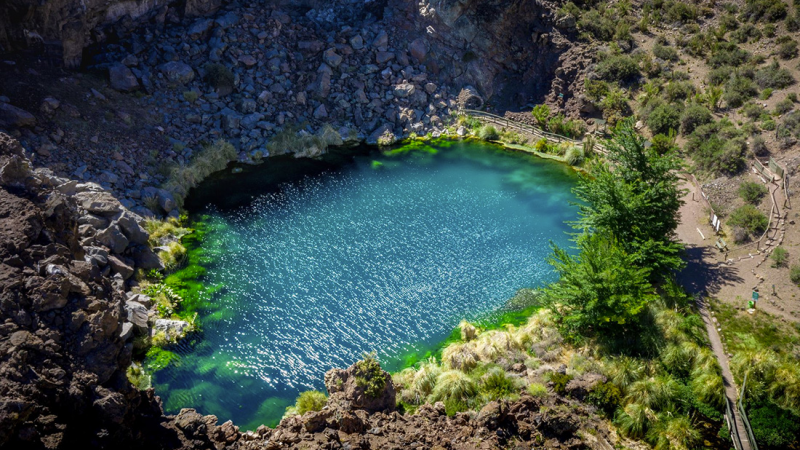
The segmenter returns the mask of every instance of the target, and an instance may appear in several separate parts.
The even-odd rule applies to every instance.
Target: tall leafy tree
[[[624,325],[633,323],[648,303],[656,297],[653,288],[648,280],[650,269],[636,265],[634,256],[627,253],[614,236],[606,231],[583,235],[578,241],[579,254],[573,257],[565,250],[553,244],[553,253],[548,261],[556,270],[560,277],[559,281],[549,286],[545,292],[546,303],[560,315],[562,327],[570,336],[589,334],[594,331],[616,332],[626,328]]]
[[[581,219],[574,225],[587,232],[606,231],[612,234],[632,257],[636,266],[650,268],[653,280],[661,278],[672,270],[680,269],[684,264],[680,256],[683,248],[676,240],[675,232],[679,219],[678,212],[682,202],[682,191],[679,187],[678,171],[683,165],[672,150],[660,155],[656,149],[646,147],[644,138],[637,134],[632,124],[632,119],[620,123],[607,147],[609,151],[608,162],[595,165],[589,175],[582,176],[575,191],[581,201],[580,210]]]

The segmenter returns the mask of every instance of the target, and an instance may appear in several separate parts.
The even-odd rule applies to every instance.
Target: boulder
[[[384,64],[391,60],[395,58],[395,54],[391,52],[385,52],[381,51],[376,53],[376,63],[380,65]]]
[[[338,55],[333,47],[327,50],[323,55],[323,60],[326,64],[332,68],[336,68],[341,64],[343,60],[342,56]]]
[[[189,83],[195,79],[195,73],[191,66],[179,61],[171,61],[158,67],[170,83],[179,84],[183,85]]]
[[[589,394],[599,384],[606,382],[606,377],[600,374],[594,373],[582,374],[579,378],[572,379],[566,384],[565,388],[566,394],[579,400],[583,401],[587,394]]]
[[[141,332],[148,328],[148,309],[142,304],[136,301],[128,300],[125,304],[125,309],[128,321],[138,328]]]
[[[120,213],[123,209],[123,207],[117,199],[109,192],[99,192],[87,191],[85,192],[80,192],[75,196],[82,208],[90,213],[102,216],[111,216]]]
[[[28,112],[24,110],[7,103],[0,102],[0,128],[13,128],[33,126],[36,124],[36,118]]]
[[[427,46],[425,40],[422,38],[418,38],[411,42],[408,48],[409,52],[414,59],[419,63],[424,63],[427,57]]]
[[[320,120],[328,117],[328,113],[326,108],[324,104],[320,104],[315,110],[313,114],[314,118]]]
[[[341,410],[363,410],[370,412],[390,411],[394,410],[396,402],[396,392],[390,374],[382,370],[377,361],[373,358],[368,357],[361,361],[357,362],[345,370],[333,369],[326,373],[324,379],[326,388],[330,394],[328,405]],[[372,386],[372,391],[368,391],[368,386]]]
[[[132,245],[130,251],[136,267],[148,270],[151,269],[163,269],[164,267],[159,257],[146,245]]]
[[[131,242],[138,244],[146,244],[149,238],[149,234],[144,229],[138,222],[132,212],[124,211],[117,218],[115,222],[129,240]]]
[[[402,83],[395,86],[393,92],[395,97],[401,98],[405,98],[415,93],[416,89],[414,85],[409,83]]]
[[[114,273],[118,273],[122,276],[123,280],[128,280],[134,273],[134,269],[133,267],[116,256],[110,255],[108,258],[108,263],[111,267]]]
[[[139,88],[138,80],[129,67],[121,63],[116,63],[109,67],[109,79],[111,87],[116,90],[124,92],[128,92],[133,91]]]
[[[101,231],[95,236],[98,241],[110,249],[113,253],[120,254],[126,249],[129,243],[128,238],[124,235],[116,224],[112,224],[112,225]]]
[[[167,336],[174,337],[183,337],[190,328],[190,324],[184,321],[168,319],[157,319],[154,324],[153,331],[156,332],[164,332]]]
[[[201,19],[194,22],[188,29],[187,33],[192,40],[197,40],[206,37],[209,32],[214,26],[214,21],[210,19]]]

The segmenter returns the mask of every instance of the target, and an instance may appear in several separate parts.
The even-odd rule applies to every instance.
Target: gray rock
[[[105,249],[98,247],[88,246],[84,248],[85,252],[84,260],[89,263],[96,267],[104,267],[108,264],[108,260],[109,254]]]
[[[376,53],[376,60],[377,64],[382,65],[395,58],[395,54],[391,52],[387,52],[381,51]]]
[[[162,269],[164,268],[163,264],[159,258],[148,246],[140,245],[133,245],[131,248],[131,255],[135,263],[136,267],[147,270],[152,269]]]
[[[352,37],[349,41],[351,46],[354,50],[360,50],[364,48],[364,43],[363,39],[361,35],[357,35]]]
[[[191,25],[187,31],[187,33],[192,40],[197,40],[205,37],[208,33],[214,26],[214,22],[210,19],[201,19],[196,21]]]
[[[134,327],[132,323],[126,321],[122,325],[120,333],[120,338],[123,342],[126,341],[132,337],[133,333],[133,327]]]
[[[255,112],[257,107],[256,101],[252,99],[244,99],[241,103],[241,112],[245,114],[249,114]]]
[[[45,114],[50,115],[54,114],[56,110],[60,105],[60,101],[52,97],[48,96],[43,101],[40,107],[40,111]]]
[[[136,301],[128,300],[125,304],[125,308],[127,316],[127,320],[129,321],[140,330],[143,331],[148,328],[148,308]]]
[[[343,60],[342,56],[337,54],[334,48],[329,48],[331,49],[327,49],[323,55],[323,61],[329,66],[333,68],[337,67],[341,64]]]
[[[188,65],[179,61],[171,61],[162,65],[158,68],[165,76],[169,82],[177,84],[186,84],[194,80],[195,76],[194,70]]]
[[[385,30],[381,30],[373,41],[372,43],[372,47],[377,48],[385,48],[388,44],[388,39],[389,41],[388,35]]]
[[[420,63],[424,63],[426,59],[427,55],[427,46],[425,41],[423,38],[419,38],[412,41],[409,45],[409,52],[413,58],[417,60]]]
[[[241,116],[237,113],[229,108],[225,108],[220,112],[220,116],[222,123],[223,128],[227,131],[237,130],[240,128]]]
[[[117,225],[112,224],[112,225],[96,234],[96,239],[101,243],[110,249],[113,253],[120,254],[127,248],[129,241],[125,235],[121,231]]]
[[[157,319],[154,324],[153,333],[160,332],[164,332],[170,339],[178,339],[184,336],[191,327],[189,323],[180,320],[162,319]]]
[[[116,223],[121,229],[127,238],[132,242],[136,244],[146,244],[149,238],[149,235],[139,223],[133,213],[125,211],[116,219]]]
[[[133,91],[139,88],[138,80],[129,67],[121,63],[116,63],[109,67],[109,79],[111,87],[116,90],[124,92],[128,92]]]
[[[36,119],[33,115],[26,111],[6,103],[0,103],[0,127],[5,128],[11,128],[33,126],[36,124]]]
[[[79,225],[90,225],[97,229],[102,229],[107,227],[109,223],[109,220],[105,218],[92,214],[88,214],[81,216],[78,220]]]
[[[328,113],[326,108],[324,104],[320,104],[315,110],[313,114],[314,118],[318,119],[323,119],[328,117]]]
[[[114,215],[122,211],[122,206],[116,198],[111,193],[107,192],[86,191],[77,193],[75,196],[82,208],[90,213],[97,214],[103,216],[109,216]]]
[[[134,268],[116,256],[110,255],[108,258],[108,262],[111,267],[113,272],[119,274],[125,280],[129,279],[134,273]]]
[[[408,97],[414,93],[416,89],[414,85],[409,83],[402,83],[395,86],[393,92],[395,97],[404,98]]]

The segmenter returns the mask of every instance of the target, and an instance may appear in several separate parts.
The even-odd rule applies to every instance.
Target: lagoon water
[[[208,230],[198,246],[206,272],[200,281],[214,287],[197,319],[202,331],[172,349],[179,358],[155,374],[153,383],[169,414],[189,406],[252,430],[260,423],[274,425],[300,391],[324,388],[323,375],[329,368],[349,366],[365,352],[376,351],[384,365],[397,370],[410,352],[423,352],[445,339],[461,319],[474,320],[498,310],[519,288],[538,287],[555,278],[546,262],[550,241],[569,247],[568,221],[577,218],[572,193],[576,175],[564,165],[478,143],[439,143],[430,146],[417,144],[382,153],[332,154],[324,161],[275,159],[236,175],[218,174],[195,191],[188,206]]]

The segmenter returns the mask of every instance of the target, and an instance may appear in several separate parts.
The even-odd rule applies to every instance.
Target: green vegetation
[[[788,262],[788,252],[784,247],[779,246],[774,249],[770,256],[773,262],[771,267],[778,268],[787,266]]]
[[[494,141],[499,139],[499,134],[495,127],[490,125],[487,125],[480,128],[478,135],[482,140],[489,141]]]
[[[286,408],[285,416],[298,415],[303,415],[308,412],[315,411],[321,411],[327,402],[327,396],[321,392],[313,390],[309,391],[305,391],[299,394],[294,405]]]
[[[685,149],[693,158],[696,169],[714,175],[726,174],[733,175],[742,171],[746,166],[747,143],[742,131],[736,128],[735,124],[724,118],[718,121],[699,126],[689,135]]]
[[[386,384],[386,379],[378,361],[375,353],[364,354],[364,358],[355,364],[356,370],[355,378],[358,386],[365,388],[365,393],[369,396],[376,398],[380,396]]]
[[[236,157],[236,150],[231,144],[223,140],[218,140],[213,144],[207,146],[195,156],[189,164],[176,166],[170,173],[168,179],[164,184],[164,188],[172,193],[177,203],[181,206],[185,197],[188,193],[190,189],[194,187],[207,176],[214,172],[224,169],[230,161]]]
[[[608,55],[597,64],[596,71],[602,80],[616,82],[629,82],[639,75],[639,69],[637,63],[630,56],[624,55]]]
[[[219,92],[229,92],[233,89],[235,81],[235,77],[232,71],[224,65],[217,63],[209,63],[204,67],[205,73],[203,79],[207,84]]]
[[[794,283],[800,285],[800,265],[793,265],[790,269],[790,280]]]
[[[740,242],[744,240],[749,236],[759,235],[765,231],[769,223],[769,219],[760,211],[754,206],[749,203],[735,209],[730,215],[728,220],[728,224],[733,227],[737,227],[745,231],[745,239],[736,239]]]
[[[738,192],[740,197],[745,201],[756,206],[764,196],[768,193],[768,189],[761,183],[749,181],[744,181],[739,187]]]
[[[193,90],[187,90],[182,93],[183,99],[190,103],[194,103],[199,97],[199,93],[197,91]]]

